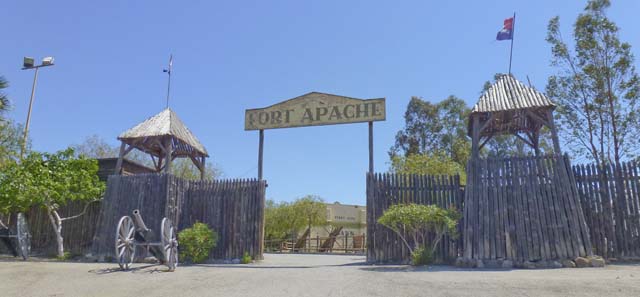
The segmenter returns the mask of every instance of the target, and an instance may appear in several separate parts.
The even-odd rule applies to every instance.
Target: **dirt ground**
[[[422,267],[365,265],[363,256],[339,255],[301,255],[267,254],[264,261],[246,265],[203,265],[181,266],[174,272],[167,272],[164,266],[144,264],[135,264],[132,271],[122,272],[113,263],[67,263],[31,260],[24,262],[5,257],[0,259],[0,296],[243,296],[410,296],[640,296],[640,264],[612,265],[602,268],[534,270],[494,270],[462,269],[446,266]]]

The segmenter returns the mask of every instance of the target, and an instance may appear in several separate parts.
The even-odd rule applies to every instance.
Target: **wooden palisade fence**
[[[196,222],[204,222],[219,234],[219,240],[216,247],[210,254],[211,259],[240,258],[246,251],[255,259],[261,259],[263,254],[262,245],[264,218],[264,202],[266,182],[255,180],[235,180],[189,181],[165,174],[142,174],[133,176],[124,176],[114,175],[109,177],[92,249],[93,255],[102,258],[112,256],[116,224],[123,215],[131,215],[132,210],[139,209],[147,227],[158,233],[162,218],[166,216],[172,220],[179,230],[189,227]]]
[[[101,201],[96,201],[89,204],[87,210],[82,216],[64,222],[62,232],[64,240],[64,249],[72,255],[82,255],[86,253],[90,250],[96,228],[96,224],[100,211]],[[39,207],[33,207],[27,214],[28,221],[31,234],[32,253],[37,254],[43,254],[47,255],[56,253],[56,239],[48,216],[45,210]],[[72,201],[61,207],[59,212],[62,217],[68,217],[82,213],[86,205],[86,202],[80,202]]]
[[[455,208],[461,211],[463,207],[463,191],[460,184],[460,176],[405,175],[401,174],[383,173],[385,174],[367,174],[367,261],[374,263],[390,263],[407,262],[410,258],[409,250],[395,233],[389,229],[376,222],[391,205],[412,203],[419,204],[434,204],[442,208]],[[462,250],[462,238],[452,239],[446,236],[440,243],[434,254],[436,262],[452,262],[458,257]],[[433,237],[433,233],[427,236]]]
[[[587,225],[580,204],[576,184],[567,156],[547,156],[545,157],[525,157],[478,159],[470,161],[470,165],[467,169],[468,179],[465,196],[464,257],[470,259],[488,260],[501,259],[508,259],[516,262],[567,259],[592,255],[591,244]]]
[[[588,165],[577,165],[572,167],[575,175],[582,206],[588,223],[595,253],[606,258],[635,258],[640,257],[640,169],[636,162],[627,162],[618,166],[610,165],[603,167],[592,164]]]

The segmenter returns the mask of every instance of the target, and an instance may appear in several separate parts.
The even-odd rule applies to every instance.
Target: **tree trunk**
[[[57,256],[63,259],[64,255],[64,240],[62,236],[62,221],[59,215],[55,209],[47,205],[47,213],[55,233],[57,245]]]

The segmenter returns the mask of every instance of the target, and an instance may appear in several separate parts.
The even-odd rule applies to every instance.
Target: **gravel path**
[[[0,296],[243,296],[276,296],[280,297],[299,296],[512,296],[640,296],[640,264],[612,265],[602,268],[537,270],[468,270],[445,266],[418,268],[403,266],[379,266],[365,265],[363,256],[337,255],[289,255],[267,254],[264,261],[247,265],[200,265],[179,267],[174,273],[167,272],[164,266],[135,263],[133,271],[123,272],[118,270],[116,265],[108,263],[23,262],[5,258],[0,261]]]

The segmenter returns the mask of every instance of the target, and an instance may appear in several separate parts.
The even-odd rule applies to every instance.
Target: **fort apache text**
[[[323,125],[376,121],[386,120],[385,99],[375,99],[365,100],[320,93],[311,93],[293,99],[282,102],[266,108],[258,109],[250,109],[245,111],[245,130],[273,129],[278,128]]]

